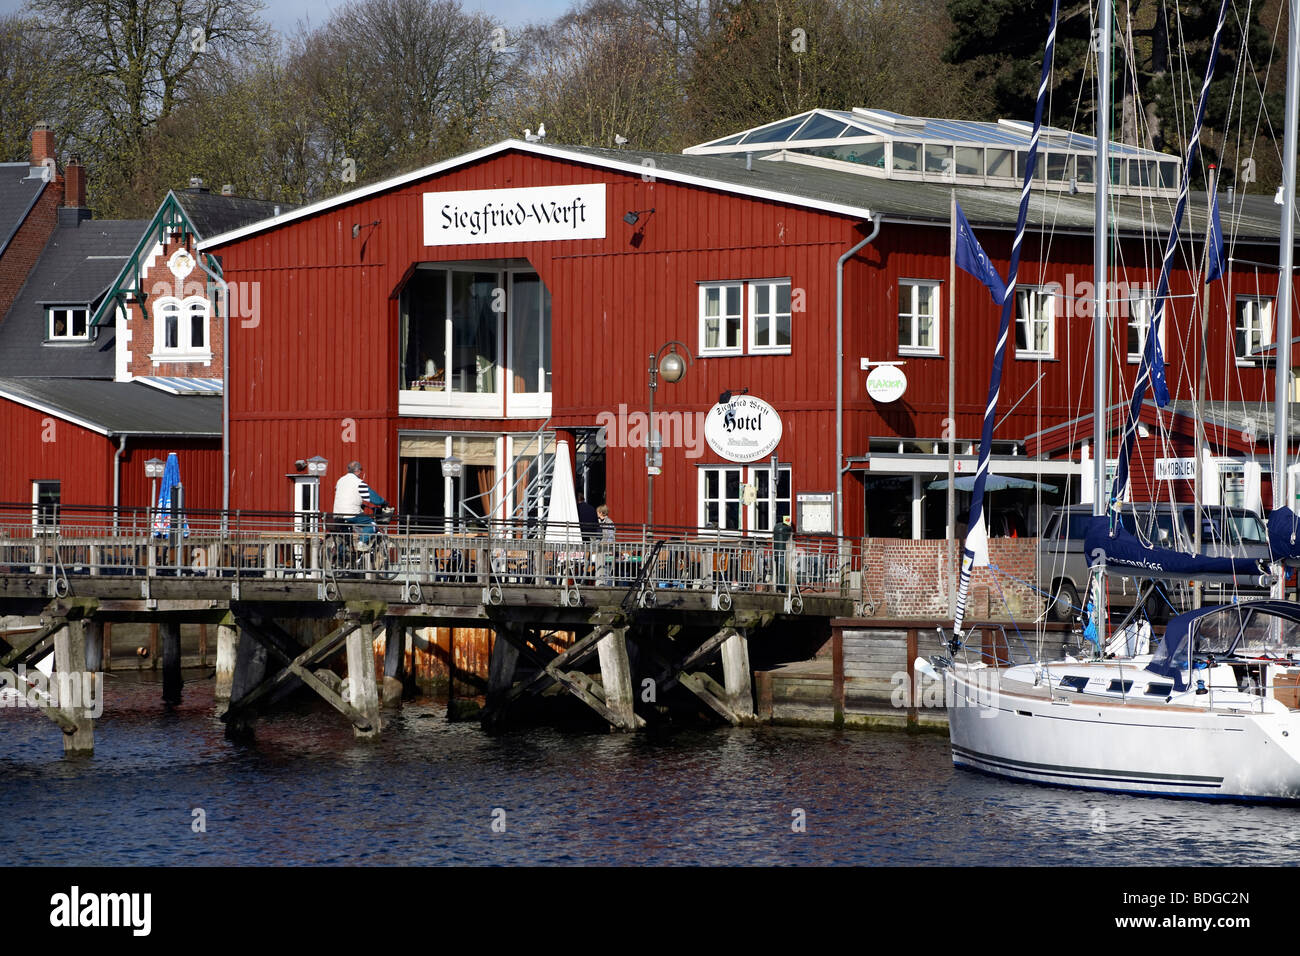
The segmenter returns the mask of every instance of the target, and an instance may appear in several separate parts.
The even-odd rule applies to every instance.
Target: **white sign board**
[[[606,184],[576,185],[425,193],[423,197],[423,221],[424,245],[429,246],[605,238],[606,233]]]
[[[828,534],[833,532],[834,498],[832,494],[813,494],[806,493],[797,495],[798,511],[798,526],[801,533],[816,534]]]
[[[907,381],[905,374],[901,368],[893,365],[878,365],[869,374],[866,381],[867,394],[875,401],[883,403],[890,403],[896,401],[906,393]]]
[[[780,418],[774,408],[763,400],[750,395],[735,396],[728,404],[717,404],[708,412],[705,421],[705,437],[711,449],[724,459],[735,462],[753,462],[767,457],[775,450],[782,436],[783,426]]]
[[[1184,480],[1194,480],[1196,468],[1196,458],[1157,458],[1155,464],[1155,478],[1159,481]]]

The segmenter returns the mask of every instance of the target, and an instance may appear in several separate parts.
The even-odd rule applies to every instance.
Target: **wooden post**
[[[626,628],[610,628],[597,644],[606,706],[616,720],[616,728],[622,730],[634,730],[638,724],[634,709],[634,689],[632,683],[626,643]]]
[[[384,674],[381,699],[384,708],[400,708],[402,704],[404,655],[406,639],[406,628],[401,618],[387,615],[384,619],[385,645]]]
[[[156,669],[157,667],[159,644],[159,627],[157,622],[150,623],[149,669]]]
[[[376,684],[373,645],[373,625],[367,621],[346,637],[346,647],[348,678],[348,703],[363,714],[370,721],[371,729],[366,731],[354,726],[354,734],[359,737],[377,736],[381,727],[379,702]]]
[[[88,688],[83,688],[85,673],[86,650],[83,620],[71,620],[54,635],[55,662],[53,691],[57,687],[59,709],[76,727],[70,734],[65,728],[63,740],[64,754],[92,753],[94,748],[93,717],[91,713],[91,695]]]
[[[232,633],[235,650],[235,659],[229,699],[232,704],[238,702],[254,690],[263,681],[267,667],[268,650],[260,642],[249,635],[239,633],[232,625],[228,630]],[[251,715],[246,714],[239,719],[227,722],[227,735],[235,735],[248,732],[251,728]]]
[[[105,622],[102,626],[103,630],[102,657],[102,670],[107,672],[112,670],[112,622]]]
[[[513,686],[520,652],[514,642],[501,636],[501,629],[500,628],[494,641],[490,658],[488,684],[485,708],[481,716],[483,726],[487,729],[493,729],[501,726],[504,721],[505,697]]]
[[[205,623],[199,623],[199,660],[200,666],[207,667],[208,633],[208,625]]]
[[[181,669],[180,624],[172,622],[163,622],[159,627],[162,636],[163,700],[165,704],[174,705],[181,703],[183,683]]]
[[[906,633],[906,667],[908,683],[907,699],[909,703],[907,714],[907,723],[910,728],[918,723],[917,699],[918,695],[918,687],[915,669],[915,662],[918,654],[919,638],[917,628],[909,628]]]
[[[753,701],[752,678],[746,637],[741,631],[733,629],[721,645],[721,655],[727,702],[734,714],[743,720],[753,720],[755,716]]]
[[[845,683],[843,627],[837,624],[832,624],[832,685],[833,707],[833,722],[836,727],[843,727],[845,714]]]
[[[93,694],[100,695],[103,691],[102,683],[103,659],[103,635],[106,624],[88,618],[85,622],[85,665],[86,677],[91,683]]]
[[[236,647],[239,641],[238,631],[232,622],[218,625],[214,696],[217,701],[230,701],[232,694],[232,683],[236,665]]]

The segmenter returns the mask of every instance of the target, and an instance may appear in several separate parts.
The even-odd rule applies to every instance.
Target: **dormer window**
[[[209,342],[209,302],[204,296],[192,296],[182,299],[172,296],[163,296],[154,302],[154,347],[150,357],[155,362],[197,361],[210,362],[212,357]]]
[[[47,308],[47,342],[89,342],[88,307],[57,306]]]

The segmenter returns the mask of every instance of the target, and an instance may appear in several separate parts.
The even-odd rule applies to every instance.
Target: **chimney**
[[[31,166],[38,167],[54,164],[55,159],[55,146],[54,133],[50,125],[45,122],[38,122],[33,129],[32,138],[32,147]]]
[[[65,169],[65,196],[64,203],[65,207],[82,209],[86,206],[86,180],[85,169],[81,164],[78,156],[73,155]]]
[[[227,183],[222,186],[221,195],[225,197],[232,197],[234,194],[234,185]]]
[[[195,176],[191,176],[189,183],[191,190],[202,192],[208,192],[204,185],[204,181],[201,177]]]

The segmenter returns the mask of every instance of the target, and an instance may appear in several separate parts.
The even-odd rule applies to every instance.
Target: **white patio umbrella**
[[[576,550],[582,548],[582,538],[580,530],[569,445],[567,441],[557,441],[547,516],[545,539],[549,545],[561,547],[569,545]],[[578,551],[577,558],[583,555]]]

